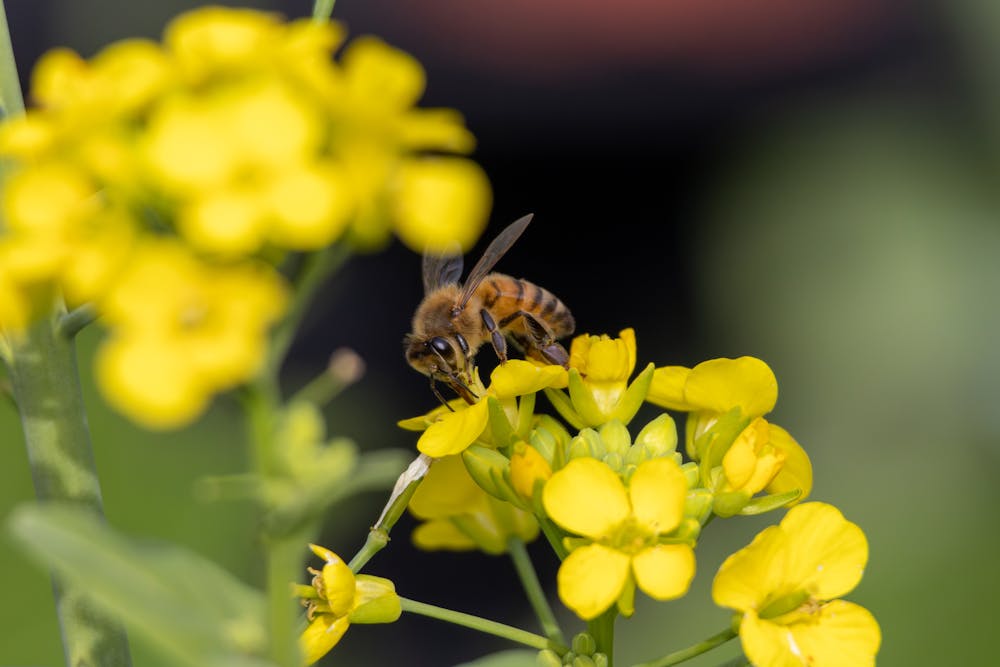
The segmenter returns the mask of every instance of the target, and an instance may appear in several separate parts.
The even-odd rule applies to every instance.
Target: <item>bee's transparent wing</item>
[[[480,259],[472,269],[464,284],[459,306],[464,307],[478,286],[499,260],[510,248],[523,232],[532,219],[534,214],[528,214],[512,223],[499,234],[486,249]]]
[[[424,290],[426,295],[443,285],[458,284],[463,270],[463,259],[457,242],[453,250],[443,253],[424,253],[422,260],[422,273]]]

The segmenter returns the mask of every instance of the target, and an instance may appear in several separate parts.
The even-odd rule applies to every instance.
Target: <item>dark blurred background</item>
[[[773,417],[806,447],[816,468],[814,499],[833,503],[867,532],[872,552],[865,579],[849,598],[871,609],[884,629],[881,665],[990,664],[999,577],[992,573],[1000,546],[994,512],[1000,498],[1000,420],[997,399],[1000,263],[1000,4],[970,0],[912,3],[888,0],[622,0],[618,1],[339,0],[333,13],[354,36],[371,32],[418,57],[429,72],[425,105],[460,109],[479,142],[474,156],[493,181],[495,202],[490,225],[468,263],[504,225],[530,211],[536,219],[498,268],[549,287],[574,311],[580,332],[616,334],[623,327],[636,327],[640,363],[691,365],[712,357],[754,355],[771,364],[782,390]],[[244,469],[234,410],[224,399],[193,432],[149,435],[123,425],[92,392],[86,360],[83,370],[108,515],[125,532],[180,542],[257,583],[252,513],[244,506],[202,504],[191,491],[200,476]],[[347,345],[362,354],[369,372],[328,410],[332,433],[351,435],[365,448],[414,447],[415,438],[394,425],[435,405],[425,381],[402,360],[402,339],[421,294],[418,256],[396,244],[381,252],[356,258],[331,283],[305,323],[288,371],[291,384],[319,371],[332,349]],[[403,595],[535,629],[509,562],[502,557],[416,552],[408,543],[413,522],[406,517],[367,571],[392,578]],[[10,0],[6,4],[19,66],[25,74],[44,49],[65,44],[88,56],[110,41],[134,35],[157,37],[170,16],[202,3]],[[634,619],[618,622],[620,658],[624,665],[688,645],[726,626],[729,617],[709,601],[710,581],[722,559],[778,517],[716,521],[699,544],[699,572],[688,599],[661,605],[642,599]],[[398,664],[432,667],[455,664],[509,645],[427,619],[406,616],[394,626],[354,626],[326,664]],[[0,664],[57,665],[61,659],[47,576],[35,570],[5,538],[0,544]],[[321,542],[348,557],[358,548],[386,496],[369,493],[331,511]],[[1,412],[0,507],[4,513],[33,494],[13,412]],[[309,15],[309,2],[248,3],[296,17]],[[557,565],[542,544],[532,546],[542,577],[551,581]],[[134,639],[137,666],[166,664]],[[712,666],[736,654],[730,647],[690,664]]]

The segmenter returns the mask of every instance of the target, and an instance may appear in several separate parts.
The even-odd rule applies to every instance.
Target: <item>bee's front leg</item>
[[[500,362],[503,363],[507,361],[507,348],[506,339],[499,329],[491,314],[486,309],[482,309],[480,313],[483,323],[491,338],[492,345]]]

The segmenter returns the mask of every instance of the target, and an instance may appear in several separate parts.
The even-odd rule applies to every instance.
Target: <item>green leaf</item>
[[[248,656],[266,651],[267,631],[264,622],[264,601],[262,595],[203,557],[173,545],[135,540],[118,533],[92,512],[79,507],[51,504],[23,504],[11,513],[8,526],[13,536],[41,562],[60,577],[86,587],[94,602],[119,618],[129,630],[187,664],[266,665]]]
[[[455,665],[455,667],[537,667],[537,661],[538,651],[519,649],[508,650],[484,656],[476,660]]]

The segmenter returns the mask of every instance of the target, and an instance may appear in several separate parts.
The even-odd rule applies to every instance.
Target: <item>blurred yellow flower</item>
[[[196,419],[215,393],[249,380],[265,360],[268,327],[283,313],[286,298],[284,283],[268,266],[251,264],[211,265],[203,263],[177,242],[151,241],[138,247],[119,279],[99,305],[112,331],[96,358],[98,382],[109,401],[138,422],[151,427],[177,427]]]
[[[836,598],[851,592],[860,581],[868,556],[867,540],[858,526],[846,520],[836,507],[812,501],[790,509],[779,525],[766,528],[746,547],[727,558],[714,578],[712,594],[716,604],[736,610],[741,617],[739,630],[744,652],[752,664],[758,667],[827,667],[839,666],[862,667],[874,665],[882,634],[874,617],[865,608]]]
[[[562,563],[557,576],[559,596],[567,606],[585,620],[594,619],[617,601],[623,614],[630,616],[635,585],[656,600],[678,599],[686,593],[695,572],[695,556],[691,545],[681,541],[671,542],[669,534],[681,525],[688,486],[684,474],[673,458],[660,458],[644,461],[636,467],[627,487],[609,466],[593,458],[577,458],[553,474],[545,486],[542,495],[545,511],[554,522],[569,531],[587,539],[588,543],[573,550]]]
[[[454,455],[435,460],[428,473],[412,497],[409,506],[411,513],[423,522],[413,531],[413,542],[421,549],[467,550],[478,549],[490,554],[506,553],[508,541],[513,538],[526,542],[534,540],[539,532],[538,524],[532,515],[488,494],[472,480],[460,456]]]
[[[321,571],[308,567],[310,573],[314,575],[311,586],[297,585],[294,591],[307,608],[308,625],[299,638],[306,664],[310,666],[331,650],[341,639],[351,623],[392,623],[401,616],[401,603],[392,581],[384,578],[361,574],[355,575],[336,553],[317,545],[310,545],[311,551],[326,562]]]

